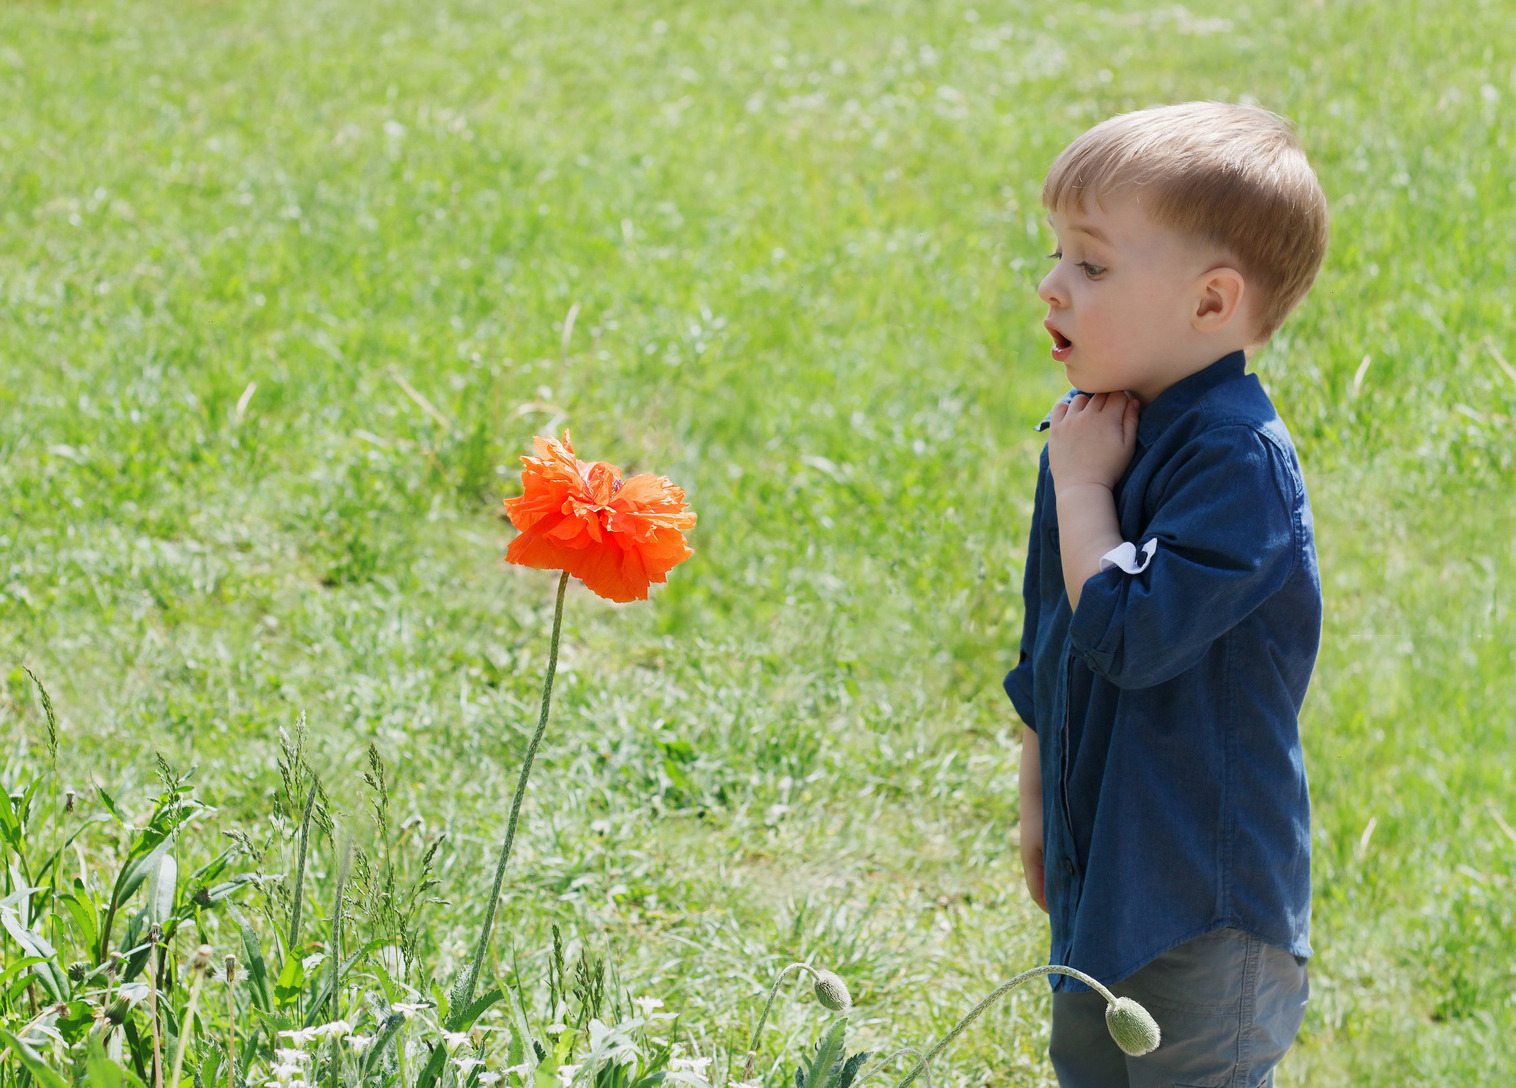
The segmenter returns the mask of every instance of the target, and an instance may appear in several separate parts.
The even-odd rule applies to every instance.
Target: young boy
[[[1051,959],[1083,970],[1144,1005],[1160,1024],[1163,1045],[1149,1056],[1128,1059],[1105,1033],[1103,998],[1061,975],[1054,983],[1051,1059],[1064,1087],[1265,1085],[1300,1027],[1308,990],[1309,806],[1297,720],[1319,643],[1321,605],[1310,510],[1292,441],[1246,361],[1309,290],[1328,240],[1325,200],[1299,143],[1284,120],[1259,109],[1193,102],[1118,116],[1085,133],[1058,157],[1042,189],[1058,248],[1040,289],[1053,353],[1076,391],[1055,405],[1047,419],[1024,582],[1025,617],[1019,664],[1004,683],[1025,728],[1020,784],[1022,853],[1030,896],[1051,916]]]

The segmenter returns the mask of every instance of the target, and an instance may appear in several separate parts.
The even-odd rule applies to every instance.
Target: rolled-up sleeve
[[[1217,640],[1277,590],[1289,576],[1298,555],[1295,480],[1284,454],[1268,437],[1245,425],[1217,427],[1183,452],[1135,546],[1140,549],[1157,540],[1147,567],[1133,575],[1115,565],[1086,580],[1069,630],[1073,650],[1096,673],[1121,688],[1144,688],[1164,682],[1193,666]]]

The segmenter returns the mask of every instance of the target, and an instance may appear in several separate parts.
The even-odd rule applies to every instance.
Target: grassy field
[[[26,0],[0,5],[0,711],[7,785],[40,763],[41,719],[24,664],[45,681],[61,714],[63,777],[83,794],[93,781],[139,811],[153,792],[153,754],[189,769],[220,830],[268,826],[279,733],[307,715],[313,758],[345,826],[367,835],[369,745],[389,764],[392,817],[418,849],[445,832],[420,971],[446,982],[475,931],[544,667],[554,577],[501,564],[510,527],[498,519],[532,435],[571,427],[580,455],[672,476],[699,512],[694,556],[647,605],[612,606],[571,587],[553,721],[533,780],[495,947],[504,962],[540,963],[551,924],[612,957],[627,988],[663,998],[698,1053],[740,1056],[774,970],[808,956],[845,976],[862,1045],[924,1047],[1002,979],[1046,957],[1045,921],[1022,891],[1014,812],[1019,726],[998,685],[1020,637],[1020,567],[1039,443],[1031,428],[1061,390],[1034,290],[1050,243],[1036,195],[1051,156],[1089,124],[1120,110],[1189,98],[1253,99],[1295,119],[1333,206],[1333,245],[1316,290],[1255,365],[1298,441],[1314,502],[1327,608],[1324,648],[1303,723],[1315,808],[1313,1005],[1281,1085],[1500,1085],[1516,1077],[1515,611],[1516,348],[1513,337],[1516,3],[1469,2],[1453,18],[1408,2],[1063,5],[1038,2],[518,2]],[[1046,996],[1034,986],[979,1022],[949,1052],[939,1085],[1046,1085]],[[810,1002],[778,1007],[763,1055],[790,1061],[819,1018]],[[316,853],[313,899],[329,901],[332,858]]]

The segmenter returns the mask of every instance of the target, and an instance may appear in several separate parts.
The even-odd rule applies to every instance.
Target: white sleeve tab
[[[1139,561],[1139,552],[1135,545],[1129,542],[1125,542],[1103,555],[1100,560],[1100,572],[1116,567],[1128,574],[1136,575],[1145,571],[1157,549],[1158,541],[1153,537],[1142,547]]]

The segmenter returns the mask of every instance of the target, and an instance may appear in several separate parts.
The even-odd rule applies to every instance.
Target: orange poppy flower
[[[567,571],[597,594],[618,603],[647,598],[651,582],[665,583],[667,571],[693,554],[682,535],[697,520],[684,501],[686,493],[665,478],[643,473],[624,480],[620,469],[605,462],[586,462],[576,459],[566,430],[562,442],[539,436],[534,439],[535,457],[523,457],[523,496],[505,501],[507,513],[520,535],[508,546],[507,562],[535,568]]]

